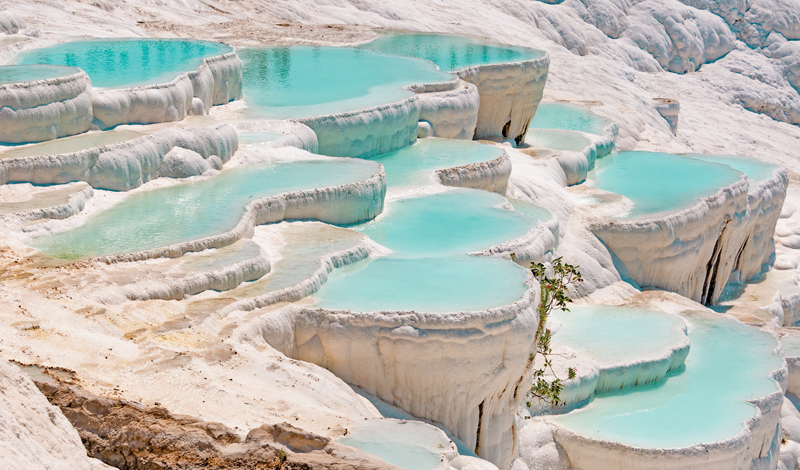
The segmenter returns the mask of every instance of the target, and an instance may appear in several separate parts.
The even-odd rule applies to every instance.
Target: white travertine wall
[[[16,34],[21,30],[26,28],[26,24],[23,18],[14,12],[7,10],[0,10],[0,34]]]
[[[441,424],[480,456],[503,468],[507,468],[514,450],[514,417],[530,386],[530,360],[537,321],[536,306],[539,287],[531,287],[521,300],[511,305],[483,311],[434,314],[411,312],[382,312],[364,313],[313,308],[288,308],[262,319],[259,335],[271,345],[288,356],[325,367],[346,382],[357,385],[369,393],[412,414]],[[531,277],[528,283],[536,285]]]
[[[122,191],[130,190],[162,175],[164,159],[174,148],[178,147],[196,152],[208,161],[216,157],[223,163],[227,162],[234,154],[238,146],[238,134],[232,125],[223,123],[205,127],[176,129],[166,129],[129,141],[107,146],[96,147],[67,154],[4,159],[0,160],[0,184],[11,182],[28,182],[36,184],[58,184],[76,181],[85,181],[95,188]]]
[[[200,251],[211,248],[219,248],[230,245],[244,238],[252,238],[255,226],[292,219],[313,220],[340,225],[350,225],[373,219],[382,212],[387,185],[382,165],[379,173],[361,182],[320,189],[290,192],[254,200],[247,205],[245,213],[237,225],[229,231],[221,234],[181,243],[134,253],[107,256],[98,258],[104,262],[135,261],[164,257],[177,258],[186,253]]]
[[[317,135],[320,154],[329,156],[363,158],[374,156],[396,150],[410,145],[416,142],[420,110],[420,101],[416,95],[397,102],[356,111],[298,119],[297,121],[311,128]]]
[[[0,142],[19,143],[44,141],[85,132],[90,128],[92,121],[92,91],[89,77],[82,70],[72,75],[29,82],[0,84]]]
[[[429,123],[433,132],[432,136],[451,139],[472,140],[476,128],[480,103],[478,87],[458,79],[442,84],[429,84],[407,87],[417,93],[420,103],[420,115],[419,120]]]
[[[778,170],[768,180],[753,183],[756,187],[748,192],[748,181],[744,179],[703,200],[693,207],[661,217],[642,220],[616,220],[590,224],[590,229],[624,265],[630,278],[641,286],[655,287],[671,291],[701,303],[710,304],[716,301],[735,268],[743,279],[752,279],[759,274],[774,252],[773,234],[788,185],[788,176],[785,170]]]
[[[92,103],[94,111],[94,125],[102,129],[109,128],[122,124],[143,124],[178,121],[191,114],[207,114],[212,105],[225,103],[241,97],[243,80],[240,59],[235,52],[225,54],[205,59],[197,71],[182,74],[169,83],[125,89],[113,89],[96,92]]]
[[[499,158],[490,161],[474,163],[435,171],[434,175],[441,185],[477,189],[505,195],[512,168],[510,158],[505,152]]]
[[[545,55],[540,58],[519,62],[474,66],[455,72],[460,78],[477,86],[480,97],[480,106],[477,125],[474,137],[480,139],[495,137],[503,137],[516,140],[518,144],[523,140],[529,124],[541,100],[549,67],[549,56]]]
[[[3,470],[28,470],[32,469],[53,470],[86,470],[111,468],[94,459],[89,458],[77,432],[59,409],[49,403],[47,399],[37,388],[28,376],[15,366],[0,358],[0,452]]]

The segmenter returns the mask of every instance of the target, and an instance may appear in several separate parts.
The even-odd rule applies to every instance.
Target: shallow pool
[[[555,311],[552,317],[562,324],[554,336],[554,342],[565,345],[576,351],[584,353],[591,357],[602,366],[616,365],[641,360],[645,361],[654,359],[685,343],[686,336],[684,332],[685,324],[682,317],[643,309],[600,305],[579,305],[571,307],[569,312]]]
[[[562,130],[545,130],[529,129],[525,137],[525,143],[532,147],[575,152],[581,152],[592,144],[590,140],[577,132]]]
[[[243,63],[244,95],[250,117],[283,119],[308,117],[352,111],[399,101],[414,94],[402,87],[413,84],[451,81],[452,75],[437,70],[430,63],[413,58],[390,56],[372,51],[349,48],[298,46],[282,46],[238,50]]]
[[[603,190],[622,195],[633,201],[635,205],[626,217],[635,217],[685,209],[704,197],[712,196],[722,188],[736,183],[743,175],[729,166],[665,153],[637,151],[624,151],[612,154],[596,161],[595,169],[589,172],[587,179],[593,186]]]
[[[88,74],[94,87],[109,88],[118,88],[170,82],[182,73],[196,70],[201,64],[203,59],[233,51],[230,46],[216,42],[192,40],[131,38],[129,39],[108,39],[73,41],[42,48],[23,51],[17,54],[13,60],[15,64],[48,64],[78,67]]]
[[[70,153],[95,147],[111,145],[143,136],[147,133],[128,130],[113,129],[106,131],[94,131],[74,136],[66,137],[35,144],[0,146],[0,159],[32,157],[33,156],[52,155]]]
[[[780,169],[779,166],[763,162],[753,158],[743,156],[723,155],[695,154],[686,154],[685,156],[691,158],[713,163],[727,165],[738,171],[743,173],[751,179],[758,181],[770,178],[776,170]]]
[[[7,66],[0,66],[0,85],[14,83],[28,82],[72,75],[81,72],[77,68],[53,65],[25,65],[23,66],[9,65]]]
[[[785,357],[800,357],[800,336],[784,336],[781,340],[781,345],[784,352]]]
[[[441,313],[465,311],[478,311],[512,304],[521,299],[526,291],[527,270],[505,259],[460,255],[460,256],[409,258],[392,256],[362,261],[334,272],[320,290],[314,296],[318,299],[314,307],[351,310],[360,312],[389,311],[413,311],[431,313]]]
[[[338,439],[340,443],[360,449],[365,452],[375,455],[389,463],[397,466],[406,470],[434,470],[440,467],[441,461],[441,452],[445,450],[451,445],[451,441],[442,431],[432,426],[420,422],[390,419],[373,419],[367,421],[355,423],[347,427],[348,435]]]
[[[681,315],[691,323],[689,334],[691,349],[684,369],[670,372],[665,379],[655,383],[611,392],[600,392],[587,407],[550,419],[586,437],[616,442],[631,446],[646,448],[678,448],[701,443],[710,443],[732,438],[742,430],[745,421],[758,413],[756,407],[746,401],[766,396],[780,390],[779,386],[770,376],[771,372],[782,367],[783,359],[773,352],[779,343],[771,334],[712,313],[689,313]]]
[[[386,205],[385,212],[374,220],[354,228],[368,236],[373,240],[398,254],[420,256],[461,254],[484,249],[524,235],[539,222],[518,212],[501,209],[496,206],[505,202],[504,198],[494,193],[470,190],[456,190],[433,195],[392,201]]]
[[[120,203],[90,218],[84,225],[68,231],[36,239],[31,244],[49,256],[72,259],[83,257],[135,252],[223,233],[235,227],[244,213],[247,204],[252,200],[291,191],[330,187],[364,180],[380,171],[376,163],[359,160],[342,159],[319,161],[295,161],[276,164],[241,167],[225,171],[214,177],[158,189],[142,191],[129,195]]]
[[[387,184],[391,190],[421,186],[432,183],[432,171],[481,162],[487,162],[501,157],[504,152],[501,148],[469,141],[433,138],[419,139],[415,144],[390,153],[383,154],[370,158],[384,165],[387,177]]]
[[[538,107],[535,115],[531,121],[529,128],[534,129],[559,129],[577,131],[600,135],[604,135],[606,127],[612,124],[612,120],[595,114],[587,107],[575,104],[563,103],[541,103]]]
[[[362,49],[374,50],[393,55],[419,58],[431,61],[444,71],[457,71],[471,66],[523,61],[543,57],[545,53],[538,50],[514,46],[497,44],[476,38],[455,35],[393,32],[384,34],[372,42],[359,46]]]

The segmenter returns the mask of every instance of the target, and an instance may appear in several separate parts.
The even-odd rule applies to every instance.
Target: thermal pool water
[[[89,74],[93,87],[106,88],[121,88],[171,82],[180,74],[196,70],[202,63],[203,59],[227,53],[233,50],[230,46],[220,43],[207,41],[174,39],[109,39],[72,41],[42,48],[26,50],[17,54],[13,60],[16,65],[47,64],[77,67]]]

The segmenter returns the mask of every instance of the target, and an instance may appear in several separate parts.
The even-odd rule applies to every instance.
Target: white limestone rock
[[[0,451],[4,470],[29,470],[33,468],[45,470],[98,470],[111,468],[94,459],[89,458],[77,432],[58,408],[51,405],[26,374],[4,360],[0,359]]]
[[[233,125],[223,123],[199,128],[169,128],[132,140],[108,146],[97,147],[66,154],[17,158],[0,159],[0,183],[15,182],[30,182],[36,184],[58,184],[76,181],[85,181],[95,188],[128,191],[162,175],[161,170],[169,171],[169,167],[164,167],[164,159],[174,147],[179,147],[199,154],[209,167],[217,168],[232,157],[238,146],[238,135]]]
[[[160,176],[174,178],[186,178],[201,175],[213,167],[198,153],[191,150],[179,147],[175,147],[164,156],[159,172]]]
[[[66,76],[28,82],[0,84],[0,142],[19,143],[44,141],[81,133],[89,130],[92,120],[92,91],[89,77],[82,71],[75,69],[76,73]]]
[[[7,10],[0,10],[0,33],[9,35],[18,33],[27,27],[27,26],[23,18],[15,12]]]

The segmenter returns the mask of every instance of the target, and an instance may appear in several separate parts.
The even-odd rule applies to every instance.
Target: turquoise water
[[[777,341],[771,334],[712,313],[688,313],[683,315],[691,324],[689,335],[691,346],[685,369],[670,372],[665,379],[655,383],[611,392],[601,392],[587,407],[550,419],[586,437],[617,442],[631,446],[647,448],[677,448],[732,438],[743,429],[744,422],[758,413],[755,406],[746,402],[779,391],[779,385],[770,378],[770,373],[782,367],[783,359],[772,352],[777,346]]]
[[[753,158],[743,156],[721,155],[695,154],[686,154],[685,156],[691,158],[713,163],[727,165],[738,171],[743,173],[751,179],[759,181],[770,178],[776,170],[780,169],[779,166],[763,162]]]
[[[605,135],[604,129],[613,122],[610,119],[596,115],[589,108],[580,105],[561,103],[541,103],[538,107],[536,113],[530,123],[529,129],[559,129],[577,131],[600,135]]]
[[[467,252],[488,248],[524,234],[536,225],[537,221],[516,212],[496,208],[505,199],[493,193],[471,190],[455,190],[444,193],[394,201],[387,204],[384,215],[355,229],[393,251],[388,257],[367,260],[336,271],[316,294],[318,307],[359,311],[397,310],[436,313],[483,310],[513,303],[521,299],[526,290],[527,270],[504,259],[467,256]]]
[[[477,311],[511,304],[521,299],[526,290],[527,270],[504,259],[462,256],[415,258],[388,257],[366,260],[336,271],[315,295],[318,300],[315,306],[330,309],[344,309],[362,312],[382,311],[414,311],[432,313],[440,313],[464,311]]]
[[[511,198],[507,198],[512,205],[514,210],[531,218],[540,222],[546,222],[554,217],[553,213],[547,209],[529,202],[518,200]]]
[[[554,336],[554,342],[565,345],[576,351],[584,353],[596,360],[602,367],[640,360],[651,360],[664,355],[669,350],[685,343],[684,322],[679,316],[641,309],[600,305],[578,305],[570,308],[570,312],[554,311],[553,318],[562,324]]]
[[[434,170],[443,169],[474,163],[491,161],[503,155],[503,149],[494,146],[468,141],[431,138],[419,139],[415,144],[396,151],[372,157],[371,160],[379,162],[384,165],[387,177],[387,184],[392,190],[404,187],[421,186],[432,181],[431,176]]]
[[[365,452],[378,456],[387,462],[407,470],[435,470],[440,466],[441,452],[450,445],[450,441],[440,430],[418,422],[389,419],[374,419],[368,421],[356,423],[348,427],[348,435],[338,439],[340,443],[360,449]]]
[[[410,58],[389,56],[371,51],[348,48],[300,46],[282,46],[239,50],[239,54],[243,62],[244,98],[249,108],[248,113],[253,117],[265,117],[278,119],[307,117],[351,111],[398,101],[414,94],[401,87],[418,83],[446,82],[452,79],[451,75],[436,70],[430,63]]]
[[[183,261],[180,266],[184,271],[215,271],[244,261],[253,259],[257,257],[261,254],[261,250],[260,246],[251,240],[246,239],[232,245],[213,250],[209,250],[199,253],[188,255],[183,257]]]
[[[78,67],[88,74],[94,87],[111,88],[127,87],[170,82],[180,74],[198,69],[203,59],[233,51],[230,46],[220,43],[206,41],[162,39],[147,39],[109,39],[67,42],[47,47],[22,51],[14,58],[14,62],[20,65],[35,64],[48,64]]]
[[[72,75],[80,71],[73,67],[68,67],[49,65],[38,65],[12,66],[0,66],[0,85],[4,84],[25,82],[41,80]]]
[[[533,147],[567,151],[580,152],[591,145],[591,141],[582,135],[574,131],[554,130],[543,130],[529,129],[525,137],[525,143]]]
[[[741,178],[742,174],[731,167],[670,154],[638,151],[623,151],[598,159],[594,170],[589,172],[587,179],[596,187],[606,191],[623,195],[633,201],[635,205],[627,217],[635,217],[683,209],[691,206],[699,199],[713,195],[722,188],[735,183]]]
[[[52,257],[72,259],[83,257],[135,252],[223,233],[235,227],[244,213],[247,204],[252,200],[291,191],[328,187],[364,180],[379,172],[378,164],[359,160],[342,159],[331,161],[298,161],[231,169],[211,178],[132,194],[115,206],[92,217],[79,227],[62,233],[35,239],[31,245]]]
[[[785,357],[800,357],[800,336],[784,336],[781,340],[781,345],[784,352]]]
[[[106,131],[92,131],[82,134],[34,144],[7,146],[0,145],[0,159],[62,154],[75,152],[95,147],[111,145],[125,141],[132,140],[145,135],[144,133],[128,130],[115,129]]]
[[[517,212],[496,208],[506,200],[497,194],[488,192],[464,190],[393,201],[388,204],[384,213],[375,220],[354,228],[380,244],[398,253],[406,255],[435,255],[442,256],[481,250],[523,235],[537,225],[537,221]]]
[[[421,58],[432,62],[444,71],[456,71],[470,66],[514,62],[539,58],[544,56],[544,52],[532,49],[490,43],[476,38],[461,36],[437,34],[403,33],[388,33],[371,42],[358,47],[373,50],[392,55]]]

